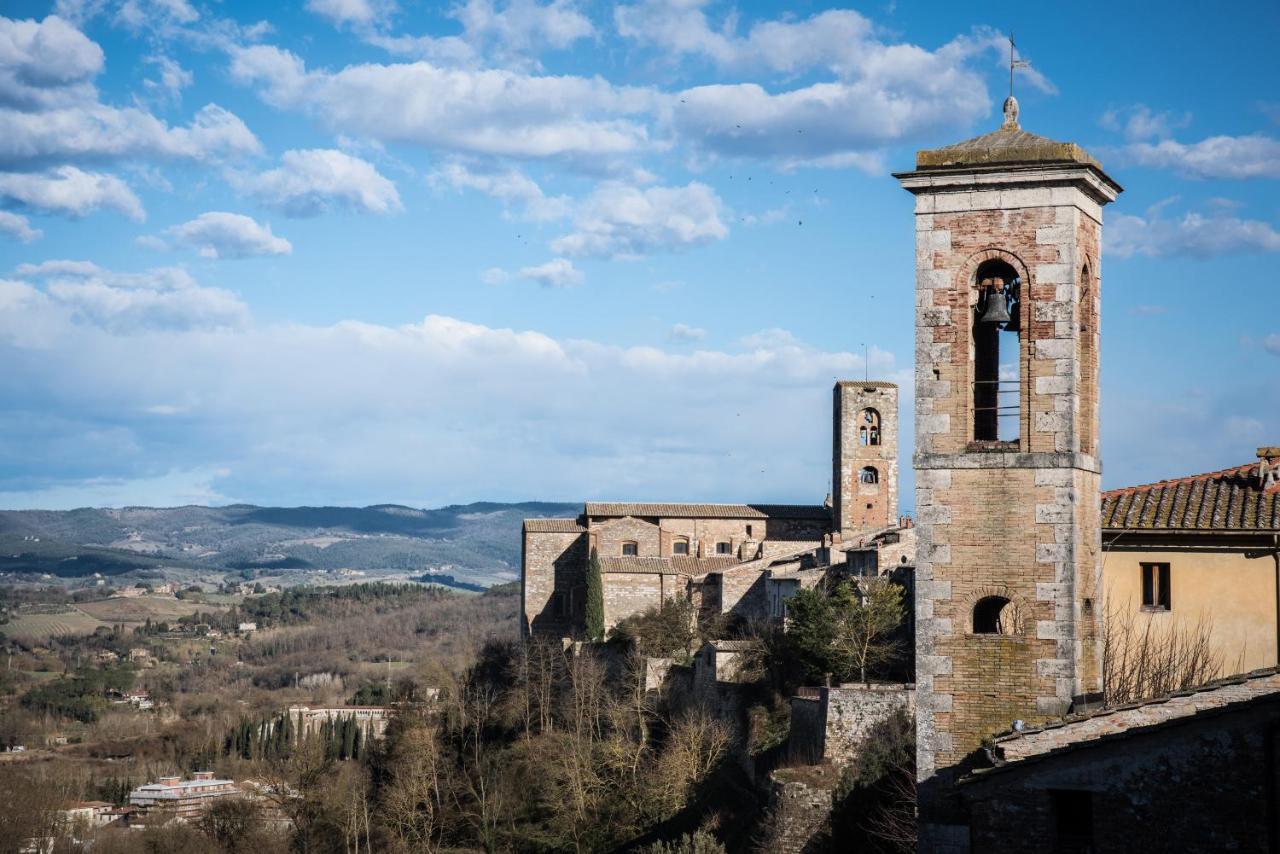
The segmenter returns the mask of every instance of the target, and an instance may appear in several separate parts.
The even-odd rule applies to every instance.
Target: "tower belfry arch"
[[[987,737],[1009,729],[1014,720],[1043,721],[1095,700],[1101,693],[1098,383],[1099,256],[1103,208],[1122,190],[1080,146],[1023,131],[1012,89],[1017,49],[1010,38],[1010,98],[1005,99],[1001,128],[959,144],[918,152],[915,170],[895,175],[915,199],[917,248],[915,450],[918,555],[916,573],[917,737],[921,851],[962,850],[947,846],[962,836],[949,784]]]

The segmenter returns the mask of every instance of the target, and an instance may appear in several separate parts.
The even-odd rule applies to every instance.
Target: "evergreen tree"
[[[604,639],[604,609],[602,571],[597,550],[593,546],[591,550],[587,576],[587,589],[585,621],[587,638],[596,642]]]

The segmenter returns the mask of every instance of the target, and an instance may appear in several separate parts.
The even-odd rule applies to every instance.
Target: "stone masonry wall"
[[[897,711],[903,711],[910,717],[914,716],[915,706],[914,685],[889,685],[873,684],[825,688],[821,690],[819,715],[823,720],[823,761],[839,765],[846,764],[853,760],[865,744],[873,729]]]
[[[585,587],[586,535],[581,533],[547,533],[525,531],[523,537],[522,608],[522,632],[562,636],[569,633],[576,613],[585,603]],[[558,593],[558,601],[552,598]]]

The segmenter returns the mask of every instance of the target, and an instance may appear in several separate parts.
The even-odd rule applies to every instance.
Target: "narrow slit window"
[[[973,375],[974,439],[982,441],[1016,441],[1020,438],[1021,392],[1020,279],[1012,266],[1000,260],[990,260],[979,266],[976,278],[977,296],[973,326],[974,368]]]
[[[1170,563],[1143,563],[1141,566],[1144,610],[1171,611],[1171,578]]]

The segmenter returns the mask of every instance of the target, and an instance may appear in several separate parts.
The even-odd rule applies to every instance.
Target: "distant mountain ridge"
[[[478,502],[430,509],[387,504],[364,507],[265,507],[254,505],[99,508],[83,508],[67,511],[0,511],[0,572],[46,572],[66,577],[102,572],[111,574],[166,565],[210,569],[345,569],[431,571],[445,567],[461,581],[485,584],[511,580],[519,574],[521,522],[523,518],[578,514],[581,504],[542,502],[503,503]]]

